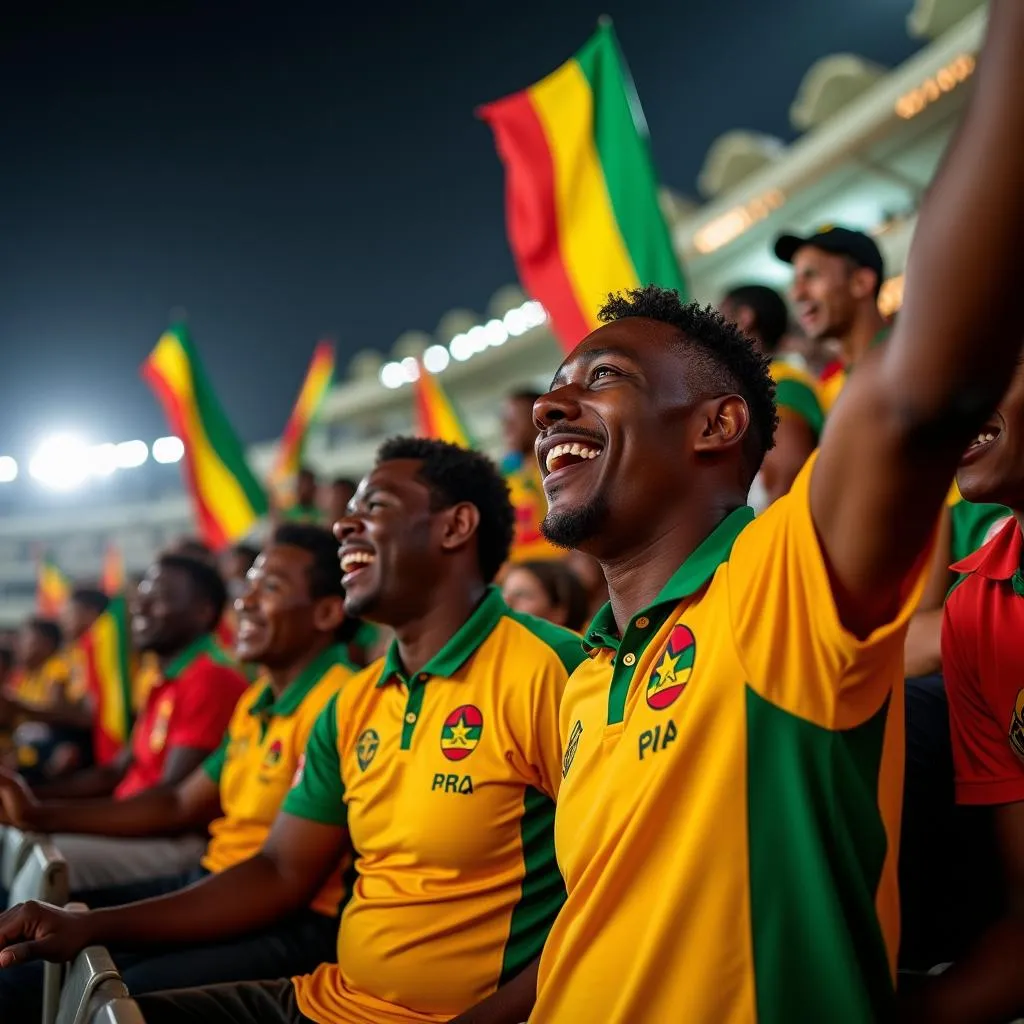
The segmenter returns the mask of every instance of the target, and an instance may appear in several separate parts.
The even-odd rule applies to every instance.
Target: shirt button
[[[635,623],[636,627],[642,629],[646,628],[649,624],[649,620],[646,616],[642,616],[637,619]]]
[[[414,724],[417,719],[417,715],[412,712],[408,712],[405,716],[405,722],[409,724]]]
[[[630,666],[634,665],[636,661],[636,656],[631,652],[624,654],[622,661],[625,665]]]

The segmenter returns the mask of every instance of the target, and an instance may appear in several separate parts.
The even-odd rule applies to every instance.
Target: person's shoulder
[[[241,666],[225,657],[209,652],[204,652],[197,657],[183,670],[178,678],[179,685],[182,689],[201,686],[213,686],[234,691],[240,694],[252,687],[261,688],[259,682],[251,684]]]
[[[516,633],[517,647],[525,658],[557,659],[569,674],[584,660],[585,656],[580,635],[568,629],[538,617],[509,609],[503,616],[506,627]]]

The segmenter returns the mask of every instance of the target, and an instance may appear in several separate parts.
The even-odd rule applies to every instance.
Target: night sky
[[[430,329],[454,305],[482,311],[495,288],[515,278],[504,232],[501,171],[488,129],[473,117],[474,106],[525,87],[567,59],[586,40],[602,10],[612,15],[644,105],[661,180],[681,192],[696,195],[696,178],[710,142],[725,130],[741,126],[792,138],[787,109],[812,61],[831,52],[855,51],[891,67],[917,48],[904,29],[912,0],[779,0],[774,3],[526,0],[513,4],[370,4],[346,16],[341,4],[109,3],[93,0],[76,15],[40,2],[5,20],[0,46],[0,450],[23,459],[45,434],[68,429],[94,442],[162,434],[163,418],[136,372],[175,308],[182,306],[233,421],[247,442],[273,437],[283,425],[315,342],[326,334],[337,338],[341,368],[363,346],[386,351],[405,328]]]

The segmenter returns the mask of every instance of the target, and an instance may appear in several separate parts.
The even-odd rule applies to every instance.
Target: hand
[[[20,775],[6,768],[0,768],[0,821],[25,830],[33,829],[38,819],[38,812],[41,805],[31,791],[28,785]]]
[[[87,911],[68,911],[46,904],[30,901],[14,907],[0,914],[0,968],[7,968],[39,959],[57,963],[69,962],[90,943],[88,924],[89,916]]]

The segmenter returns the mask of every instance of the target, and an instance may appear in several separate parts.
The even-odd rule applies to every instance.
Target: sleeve
[[[215,784],[219,785],[226,758],[227,749],[230,741],[229,733],[225,732],[220,745],[205,760],[202,765],[204,772]]]
[[[227,729],[235,707],[247,687],[244,678],[234,670],[207,661],[183,673],[178,682],[173,714],[168,731],[166,746],[168,750],[178,747],[189,747],[213,751],[218,747]]]
[[[907,624],[918,604],[930,569],[931,548],[925,549],[903,585],[899,608],[891,620],[860,640],[841,624],[826,561],[810,511],[810,481],[817,458],[812,455],[789,491],[745,529],[737,539],[727,562],[729,614],[733,637],[748,687],[775,707],[827,729],[853,728],[875,715],[903,676],[903,648]]]
[[[795,377],[778,380],[776,387],[776,399],[778,410],[788,412],[806,421],[816,436],[820,436],[824,422],[824,417],[818,397],[811,383]]]
[[[337,707],[337,696],[334,696],[318,717],[310,734],[305,753],[301,756],[293,785],[282,805],[282,810],[286,813],[322,824],[343,827],[347,821],[347,811],[344,799],[345,791],[338,748]]]
[[[957,803],[980,805],[1009,803],[1024,800],[1024,767],[1011,750],[1008,734],[1011,723],[1001,721],[982,691],[974,668],[976,651],[979,641],[972,623],[963,613],[961,599],[970,578],[950,595],[943,615],[942,636],[942,663],[948,706]]]
[[[532,686],[523,687],[517,695],[516,711],[518,720],[512,762],[530,783],[552,800],[556,799],[562,776],[562,753],[559,714],[561,701],[569,674],[560,659],[553,657],[535,673]]]

